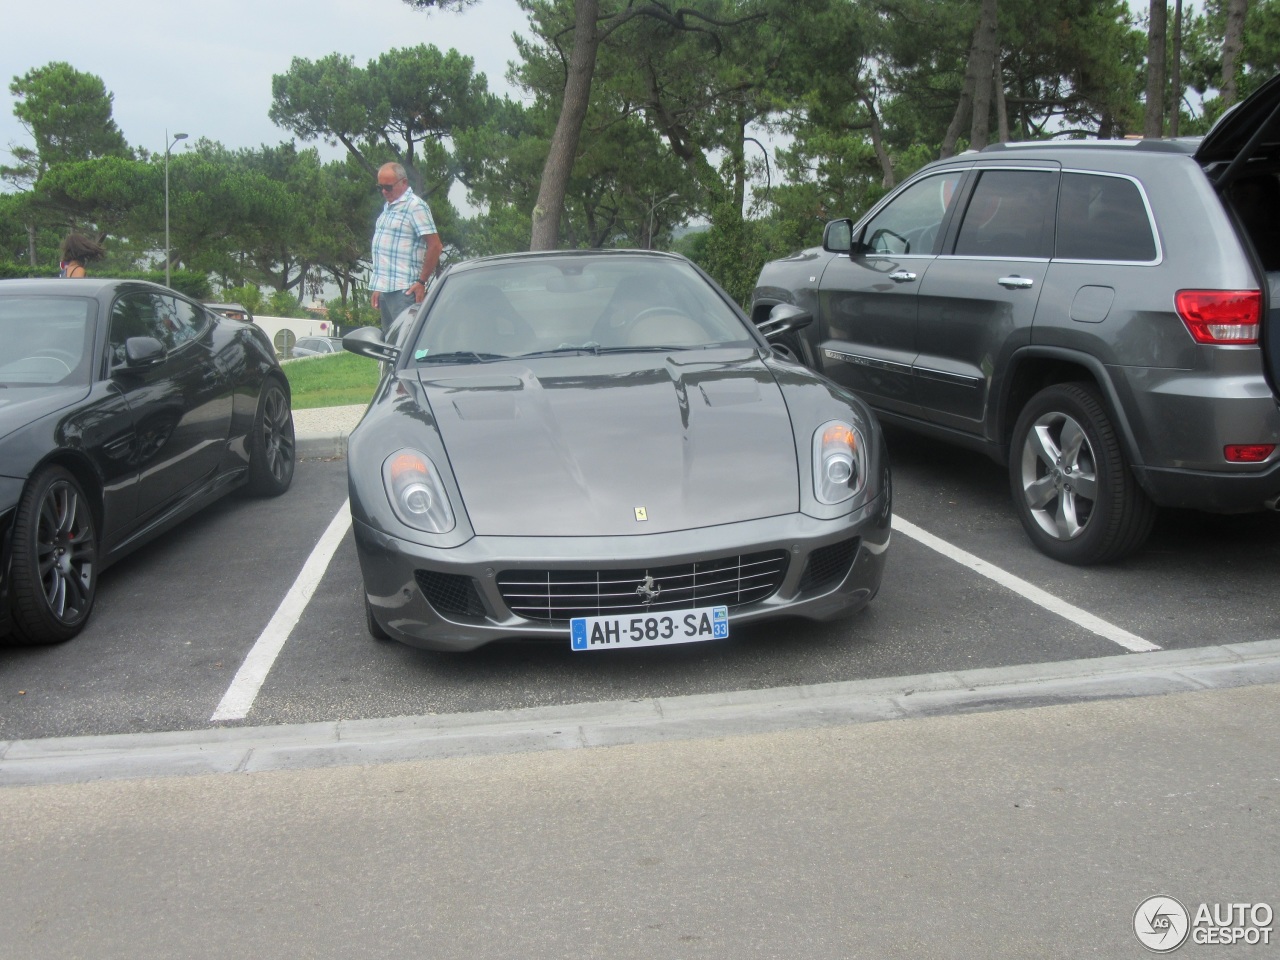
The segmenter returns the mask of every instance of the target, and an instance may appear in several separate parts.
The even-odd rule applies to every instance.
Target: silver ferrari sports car
[[[824,621],[862,609],[878,592],[890,533],[892,484],[882,434],[872,412],[850,392],[775,353],[768,342],[812,321],[797,308],[780,304],[759,331],[712,279],[683,257],[639,251],[574,251],[497,256],[455,264],[439,279],[408,329],[389,345],[375,327],[346,334],[345,349],[383,361],[385,372],[368,411],[348,440],[350,501],[371,634],[437,650],[468,650],[498,639],[553,639],[583,651],[723,640],[742,624],[785,615]]]

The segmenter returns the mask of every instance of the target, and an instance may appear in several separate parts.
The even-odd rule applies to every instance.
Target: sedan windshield
[[[0,298],[0,386],[80,385],[88,383],[91,377],[95,306],[94,300],[78,297],[49,297],[9,296]]]
[[[419,333],[412,354],[416,361],[482,362],[486,360],[554,355],[595,355],[608,352],[663,350],[698,350],[710,347],[755,345],[736,312],[694,268],[678,261],[619,256],[557,257],[492,264],[448,276]]]

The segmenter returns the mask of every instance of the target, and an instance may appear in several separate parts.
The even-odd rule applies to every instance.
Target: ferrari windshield
[[[555,257],[495,263],[455,273],[446,279],[413,346],[412,358],[418,362],[469,362],[541,355],[656,350],[684,350],[755,345],[736,312],[694,268],[677,260],[604,255]]]
[[[88,383],[91,377],[95,306],[92,299],[71,296],[61,297],[10,296],[0,298],[0,379],[1,386],[77,385]]]

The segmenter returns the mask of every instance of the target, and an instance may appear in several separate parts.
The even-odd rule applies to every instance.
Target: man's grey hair
[[[390,162],[382,165],[381,169],[386,169],[390,168],[397,178],[397,180],[402,179],[407,179],[407,174],[403,165],[397,162]]]

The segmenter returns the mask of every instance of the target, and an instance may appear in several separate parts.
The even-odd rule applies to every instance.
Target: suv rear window
[[[1149,217],[1137,185],[1126,178],[1078,173],[1063,173],[1059,203],[1056,255],[1057,259],[1147,262],[1156,260],[1156,246]]]

